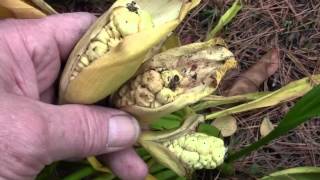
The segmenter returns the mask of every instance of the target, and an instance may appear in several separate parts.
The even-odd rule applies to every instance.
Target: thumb
[[[133,145],[138,138],[140,129],[138,123],[134,118],[123,112],[112,109],[93,106],[73,105],[64,105],[62,106],[55,106],[48,112],[51,112],[49,126],[49,154],[52,156],[53,160],[58,160],[74,158],[80,158],[94,155],[98,155],[127,148]]]

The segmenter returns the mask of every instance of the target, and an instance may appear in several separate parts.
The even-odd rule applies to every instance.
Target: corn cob
[[[185,106],[197,102],[202,98],[214,92],[226,72],[230,69],[235,68],[237,64],[233,55],[225,46],[221,39],[217,39],[208,42],[191,44],[183,47],[175,48],[159,54],[155,56],[150,60],[143,64],[141,68],[138,70],[137,75],[121,87],[119,91],[113,96],[113,101],[116,106],[137,116],[138,119],[144,123],[150,123],[150,121],[155,120],[160,117],[180,109]]]
[[[201,133],[195,132],[195,130],[199,123],[203,121],[204,117],[200,115],[189,115],[186,119],[183,125],[178,129],[174,131],[166,131],[157,132],[147,131],[143,132],[139,140],[140,144],[156,159],[163,165],[173,170],[179,175],[188,177],[192,174],[194,170],[201,169],[213,169],[222,164],[224,160],[225,154],[227,149],[225,148],[223,140],[218,138]]]
[[[164,143],[164,145],[182,161],[187,164],[188,167],[194,169],[213,169],[222,164],[225,156],[226,148],[224,147],[224,143],[222,139],[211,136],[201,133],[190,133],[192,134],[187,134],[178,138]]]
[[[189,1],[181,0],[166,0],[162,1],[154,0],[117,0],[110,9],[97,20],[78,43],[72,52],[63,73],[60,85],[60,103],[77,103],[90,104],[98,101],[104,98],[116,90],[127,80],[132,76],[144,61],[158,51],[160,45],[166,38],[178,25],[190,10],[199,4],[200,0],[193,0]]]

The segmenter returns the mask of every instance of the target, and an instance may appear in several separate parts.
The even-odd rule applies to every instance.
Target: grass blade
[[[212,31],[208,34],[207,39],[208,40],[214,38],[223,28],[226,25],[233,19],[242,8],[242,5],[240,0],[236,0],[233,4],[231,8],[226,11],[225,13],[220,19],[218,23]]]

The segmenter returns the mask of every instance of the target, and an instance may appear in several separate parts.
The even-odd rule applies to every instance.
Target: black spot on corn
[[[138,13],[139,8],[136,6],[136,2],[135,1],[131,1],[133,2],[127,4],[127,9],[132,12],[135,12],[137,15]]]
[[[197,74],[194,74],[192,77],[191,75],[192,79],[197,80]]]
[[[174,76],[170,81],[168,86],[169,88],[170,89],[174,91],[175,91],[175,90],[180,83],[180,79],[178,75],[174,75]]]

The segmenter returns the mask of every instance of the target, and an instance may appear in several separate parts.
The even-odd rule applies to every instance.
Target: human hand
[[[139,135],[139,127],[135,119],[123,112],[116,110],[94,106],[74,105],[63,105],[59,106],[50,104],[56,98],[54,94],[54,85],[60,70],[61,60],[65,60],[76,42],[94,20],[94,16],[84,13],[73,13],[53,16],[38,20],[0,20],[0,143],[0,179],[34,179],[44,166],[58,160],[69,159],[78,159],[93,155],[102,155],[101,159],[122,179],[143,179],[147,172],[147,167],[131,147]]]

